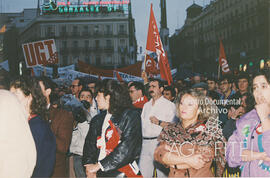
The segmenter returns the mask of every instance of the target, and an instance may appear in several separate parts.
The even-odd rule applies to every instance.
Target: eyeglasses
[[[74,88],[78,86],[79,85],[71,85],[71,88]]]

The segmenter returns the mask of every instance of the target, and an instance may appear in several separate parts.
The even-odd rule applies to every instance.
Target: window
[[[97,25],[95,25],[94,29],[94,33],[97,34],[99,33],[99,26]]]
[[[107,55],[106,58],[106,63],[111,64],[112,64],[112,57],[109,55]]]
[[[68,32],[66,30],[66,26],[62,26],[61,28],[61,32],[64,33]]]
[[[50,36],[52,33],[52,27],[50,26],[48,27],[47,28],[47,36]]]
[[[86,55],[85,58],[84,62],[85,60],[85,62],[90,64],[91,63],[91,59],[90,56]]]
[[[62,46],[63,48],[67,48],[67,41],[62,41]]]
[[[112,32],[111,25],[106,25],[106,34],[108,35],[112,34]]]
[[[121,64],[124,65],[125,65],[125,57],[123,56],[121,56]]]
[[[78,27],[77,26],[73,26],[73,33],[78,33]]]
[[[96,59],[96,65],[100,65],[101,64],[101,60],[100,56],[97,56]]]
[[[72,63],[74,63],[78,61],[79,60],[79,56],[73,56],[72,61]]]
[[[124,25],[120,25],[119,28],[119,33],[121,34],[125,34],[126,32],[125,33],[125,29]]]
[[[112,47],[112,40],[106,40],[106,47],[108,48]]]
[[[89,47],[89,40],[85,40],[84,43],[84,47],[87,48]]]
[[[63,64],[64,66],[68,64],[68,56],[64,55],[66,56],[63,56]]]
[[[95,48],[99,48],[100,46],[100,41],[99,40],[95,40]]]
[[[120,39],[120,46],[123,47],[125,46],[125,40],[124,39]]]
[[[88,35],[89,31],[88,33],[89,30],[87,29],[89,29],[87,25],[85,25],[84,27],[83,25],[83,30],[82,34],[84,35]]]
[[[83,30],[84,28],[84,32],[86,32],[87,34],[88,30],[88,26],[84,26]]]
[[[78,48],[78,41],[73,41],[73,48]]]

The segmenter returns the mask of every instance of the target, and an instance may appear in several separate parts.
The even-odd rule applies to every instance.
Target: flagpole
[[[145,50],[145,56],[144,54],[145,58],[144,56],[144,63],[143,61],[144,65],[144,71],[146,71],[146,54],[147,54]]]

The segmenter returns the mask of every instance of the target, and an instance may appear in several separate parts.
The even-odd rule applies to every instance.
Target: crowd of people
[[[121,82],[114,80],[90,80],[86,78],[76,78],[67,86],[59,85],[47,76],[37,77],[23,76],[10,78],[6,75],[0,78],[0,138],[2,145],[0,149],[3,154],[0,160],[0,177],[145,177],[223,177],[225,171],[238,176],[260,177],[258,176],[270,177],[270,70],[263,70],[253,74],[241,73],[237,75],[225,75],[218,79],[196,75],[190,80],[185,80],[178,78],[170,85],[165,81],[155,78],[148,78],[146,74],[142,74],[143,82]]]

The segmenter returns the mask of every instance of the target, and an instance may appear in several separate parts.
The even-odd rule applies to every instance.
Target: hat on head
[[[192,86],[192,89],[198,88],[202,88],[206,90],[208,90],[208,85],[206,83],[202,82],[195,84]]]

